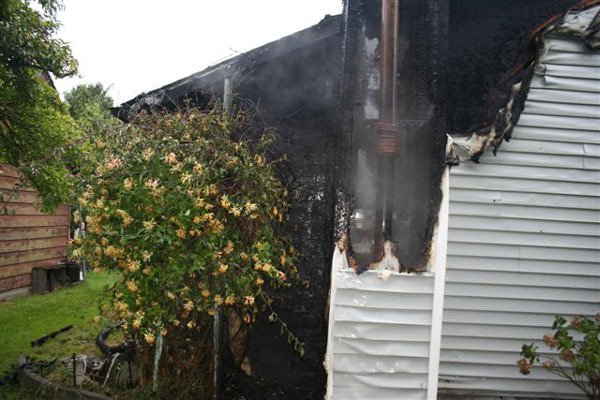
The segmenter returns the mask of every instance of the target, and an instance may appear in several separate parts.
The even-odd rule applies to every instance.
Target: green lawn
[[[95,337],[104,326],[100,323],[94,323],[93,319],[99,312],[100,295],[104,287],[113,282],[113,276],[106,273],[89,273],[87,281],[78,285],[60,290],[44,295],[35,295],[0,303],[0,373],[4,371],[17,361],[19,353],[23,352],[36,358],[49,359],[74,353],[82,353],[93,354],[98,352],[94,343]],[[71,324],[75,326],[69,331],[61,334],[41,347],[32,348],[30,342]]]

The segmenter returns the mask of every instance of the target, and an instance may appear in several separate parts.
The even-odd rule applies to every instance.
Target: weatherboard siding
[[[442,393],[572,398],[579,396],[574,386],[538,368],[528,376],[519,375],[516,363],[522,343],[536,342],[545,350],[540,338],[550,330],[555,313],[593,315],[600,310],[600,53],[592,53],[576,40],[549,38],[536,71],[522,116],[513,132],[513,139],[501,146],[496,157],[490,154],[483,156],[480,164],[465,162],[451,170],[448,256],[439,386]]]
[[[369,271],[357,276],[354,270],[333,270],[332,278],[336,293],[332,297],[333,305],[330,326],[331,344],[330,348],[332,389],[328,398],[338,400],[363,399],[426,399],[434,283],[434,277],[430,274],[417,275],[393,274],[385,281],[377,278],[377,272]]]
[[[29,293],[33,268],[56,265],[66,256],[67,248],[69,217],[69,207],[61,206],[52,214],[43,214],[35,204],[40,202],[36,192],[30,188],[24,188],[19,190],[18,194],[12,194],[15,184],[19,182],[18,171],[12,167],[0,164],[0,193],[3,197],[0,203],[1,208],[6,207],[8,214],[0,213],[0,299],[22,295]]]

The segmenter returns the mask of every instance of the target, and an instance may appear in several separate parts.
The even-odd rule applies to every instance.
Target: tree
[[[76,120],[80,128],[88,134],[97,130],[102,125],[113,125],[119,121],[111,115],[110,109],[113,105],[113,100],[107,93],[108,89],[104,88],[100,82],[95,84],[80,84],[64,95],[68,110],[72,118]]]
[[[49,211],[68,200],[73,183],[69,168],[71,161],[78,153],[73,144],[82,134],[68,113],[51,84],[42,78],[44,73],[51,73],[60,78],[74,75],[77,71],[77,61],[72,57],[69,45],[54,36],[60,26],[55,16],[60,6],[59,0],[37,0],[39,11],[28,0],[3,0],[0,4],[0,161],[17,167],[29,184],[36,188],[42,198],[44,211]]]

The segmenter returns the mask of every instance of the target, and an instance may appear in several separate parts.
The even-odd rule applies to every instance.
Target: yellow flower
[[[95,317],[94,315],[93,322],[95,323],[99,323],[101,319],[100,316],[96,315]]]
[[[279,212],[276,206],[274,206],[272,212],[274,216],[276,216],[280,213]]]
[[[223,274],[226,273],[228,269],[228,265],[223,263],[220,263],[219,265],[218,272]]]
[[[206,192],[211,195],[213,196],[219,193],[219,189],[216,187],[218,186],[213,183],[212,183],[206,188]]]
[[[73,222],[78,223],[80,220],[80,215],[79,210],[75,210],[74,212],[73,210]]]
[[[154,150],[151,148],[146,148],[142,153],[142,158],[146,161],[148,161],[154,154]]]
[[[287,277],[285,273],[281,271],[277,271],[278,277],[281,281],[286,281]]]
[[[180,321],[176,319],[173,320],[173,325],[177,327],[178,326],[180,325]]]
[[[126,178],[123,183],[124,189],[127,191],[131,190],[133,186],[133,183],[131,179],[130,178]]]
[[[195,206],[198,208],[204,207],[205,205],[204,199],[200,197],[197,197],[195,201]]]
[[[223,195],[220,200],[220,204],[223,208],[228,209],[231,205],[231,204],[229,200],[227,195]]]
[[[138,291],[138,287],[134,280],[128,280],[126,284],[128,289],[132,292],[136,292]]]
[[[127,269],[131,272],[135,272],[139,270],[140,266],[140,264],[139,262],[134,260],[135,261],[129,261],[127,265]]]
[[[232,241],[228,241],[227,245],[223,250],[225,254],[230,254],[234,249],[234,245]]]
[[[229,213],[235,216],[235,217],[239,217],[241,214],[241,210],[238,206],[234,206],[230,208]]]
[[[224,301],[226,305],[233,305],[235,302],[235,297],[231,295],[228,295],[225,299]]]
[[[207,311],[208,315],[212,316],[216,315],[216,310],[213,308],[209,308]]]
[[[193,223],[195,224],[199,224],[202,220],[200,216],[195,216],[193,219]]]
[[[158,186],[158,179],[153,179],[155,180],[149,179],[145,181],[145,187],[152,190],[156,189]]]
[[[165,162],[169,164],[172,164],[176,162],[177,161],[177,157],[176,157],[175,153],[171,152],[165,156]]]
[[[282,266],[286,264],[287,263],[287,259],[285,253],[283,253],[280,257],[280,262]]]
[[[260,277],[259,276],[256,280],[256,282],[259,286],[260,285],[264,284],[264,280]]]
[[[144,251],[142,254],[142,258],[145,262],[149,261],[153,253],[152,252]]]
[[[193,172],[197,174],[201,174],[202,173],[204,168],[203,168],[202,164],[198,163],[195,163],[193,167]]]
[[[245,211],[247,214],[252,213],[252,212],[257,210],[258,208],[257,204],[255,203],[253,203],[247,202],[244,207]]]
[[[262,269],[263,271],[269,273],[272,267],[273,266],[269,263],[265,263],[264,265],[263,263]]]
[[[183,228],[179,228],[181,229],[176,230],[176,234],[179,238],[184,239],[186,238],[186,232]]]
[[[139,329],[141,326],[141,320],[139,319],[135,319],[132,324],[132,327],[135,329]]]
[[[245,304],[248,305],[253,305],[255,301],[255,300],[254,296],[250,295],[246,296],[245,297]]]
[[[155,223],[154,219],[152,219],[148,221],[143,221],[142,223],[145,230],[150,231],[156,226],[156,221]]]
[[[183,305],[184,310],[188,311],[192,311],[194,307],[193,301],[189,300]]]
[[[154,344],[155,340],[155,338],[154,334],[148,332],[144,334],[144,338],[147,343],[151,345]]]
[[[210,291],[208,289],[204,289],[201,291],[201,295],[206,298],[210,296]]]
[[[179,162],[176,162],[171,168],[172,171],[177,172],[181,171],[183,164]]]
[[[249,257],[248,256],[245,252],[241,252],[240,254],[240,258],[245,261],[247,261]]]
[[[176,297],[174,293],[170,291],[166,291],[166,294],[169,299],[174,300]]]
[[[122,166],[122,163],[120,159],[118,158],[113,158],[106,166],[109,171],[119,167]]]
[[[150,271],[151,271],[151,267],[147,267],[143,269],[142,272],[145,275],[149,275]]]
[[[189,321],[187,324],[187,326],[189,329],[193,329],[196,325],[197,324],[193,321]]]
[[[162,336],[166,336],[168,332],[166,328],[162,328],[164,329],[161,329],[160,334]]]
[[[250,324],[252,321],[252,317],[250,315],[246,314],[243,317],[243,319],[245,323]]]
[[[265,163],[266,159],[263,157],[259,155],[255,155],[254,158],[255,162],[260,166],[263,166]]]
[[[108,257],[117,257],[119,253],[117,249],[114,246],[110,245],[111,246],[107,246],[104,250],[104,254]]]
[[[214,296],[214,300],[215,304],[217,304],[219,306],[223,303],[223,299],[222,296],[217,294],[217,295]]]

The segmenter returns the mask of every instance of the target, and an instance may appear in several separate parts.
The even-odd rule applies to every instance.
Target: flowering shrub
[[[575,316],[569,323],[563,316],[556,316],[555,321],[552,327],[557,332],[553,335],[549,333],[544,335],[543,339],[548,348],[558,350],[559,354],[558,359],[554,357],[544,357],[543,367],[547,370],[569,380],[583,391],[589,399],[600,399],[600,313],[594,318]],[[540,355],[538,351],[538,347],[533,344],[523,344],[521,354],[523,358],[517,361],[521,374],[528,375],[533,365],[540,362]],[[573,333],[582,336],[582,340],[578,340],[573,337]]]
[[[243,112],[228,113],[218,108],[207,111],[185,108],[173,113],[142,114],[127,128],[99,145],[106,160],[97,167],[79,201],[84,211],[87,234],[74,253],[87,259],[94,268],[117,271],[119,278],[112,291],[112,313],[126,321],[126,331],[147,347],[153,345],[159,335],[166,336],[175,331],[203,329],[201,322],[214,315],[220,307],[232,308],[248,323],[252,323],[260,308],[271,308],[265,288],[287,287],[296,276],[294,250],[284,238],[282,226],[286,219],[286,189],[274,175],[273,164],[265,155],[272,138],[267,132],[251,143],[243,139],[253,130],[249,117]],[[294,346],[301,351],[301,343],[294,337]]]

